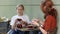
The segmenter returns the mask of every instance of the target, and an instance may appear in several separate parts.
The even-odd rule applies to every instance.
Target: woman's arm
[[[32,21],[35,26],[38,26],[39,30],[42,30],[40,31],[44,34],[47,34],[47,30],[46,32],[42,27],[44,26],[40,26],[44,24],[41,23],[41,25],[35,21],[33,19]]]
[[[47,30],[46,32],[42,27],[39,27],[40,31],[44,34],[47,34]]]

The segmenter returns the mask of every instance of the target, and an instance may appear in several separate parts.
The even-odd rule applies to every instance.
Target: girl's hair
[[[18,7],[22,7],[23,11],[24,10],[24,6],[21,4],[20,4],[16,6],[16,10]]]

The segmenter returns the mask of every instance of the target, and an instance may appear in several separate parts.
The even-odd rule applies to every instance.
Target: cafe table
[[[38,34],[39,30],[38,28],[20,28],[19,30],[24,32],[24,34]]]

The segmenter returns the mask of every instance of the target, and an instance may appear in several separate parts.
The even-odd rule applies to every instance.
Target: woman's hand
[[[32,20],[32,24],[36,26],[40,26],[39,25],[37,20]]]

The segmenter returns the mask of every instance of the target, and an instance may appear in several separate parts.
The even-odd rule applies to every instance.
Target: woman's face
[[[43,9],[45,10],[43,12],[45,16],[48,12],[49,10],[50,12],[52,8],[46,6],[45,5]]]
[[[46,10],[47,6],[45,6],[44,5],[43,10],[44,15],[47,11]]]
[[[48,0],[43,8],[43,13],[46,14],[47,12],[48,9],[50,12],[51,8],[50,6],[52,5],[52,2],[49,1]]]
[[[47,1],[45,5],[45,6],[50,7],[54,4],[50,1]]]

